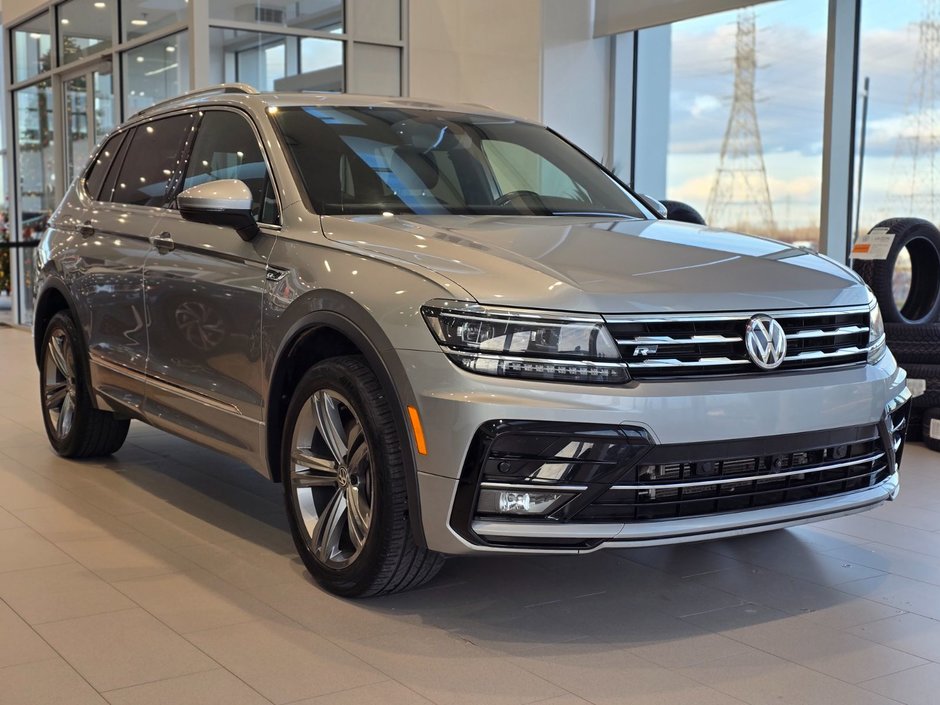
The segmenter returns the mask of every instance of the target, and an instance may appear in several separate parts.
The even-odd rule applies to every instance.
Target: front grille
[[[680,315],[607,317],[607,324],[634,379],[751,373],[762,371],[748,358],[744,340],[745,329],[752,314]],[[852,309],[770,312],[783,328],[787,338],[787,352],[784,361],[777,370],[791,370],[863,363],[867,359],[870,314],[866,306]]]

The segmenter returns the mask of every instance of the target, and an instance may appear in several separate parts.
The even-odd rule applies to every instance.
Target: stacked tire
[[[887,344],[899,363],[908,372],[908,387],[915,393],[907,440],[922,440],[934,450],[940,450],[940,231],[930,222],[915,218],[891,218],[876,225],[875,229],[884,228],[895,237],[886,258],[882,260],[855,260],[853,267],[869,286],[877,299],[884,319]],[[910,260],[909,282],[906,268],[898,268],[898,262],[905,251]]]

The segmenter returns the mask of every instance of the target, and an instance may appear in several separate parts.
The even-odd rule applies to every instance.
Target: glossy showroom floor
[[[467,559],[450,561],[434,584],[409,594],[351,603],[325,595],[307,580],[281,518],[280,490],[237,463],[139,424],[116,457],[100,462],[66,462],[52,455],[41,432],[29,334],[0,326],[0,703],[196,705],[282,703],[365,705],[645,703],[661,705],[787,704],[866,705],[897,703],[935,705],[940,691],[940,492],[940,457],[917,445],[908,448],[901,500],[871,513],[773,534],[684,547],[604,552],[581,558]]]

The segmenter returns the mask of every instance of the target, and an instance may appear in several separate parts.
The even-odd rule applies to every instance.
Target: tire
[[[899,362],[905,363],[940,364],[940,324],[931,323],[919,325],[910,325],[895,323],[885,323],[885,329],[888,346]]]
[[[881,222],[875,227],[885,227],[896,236],[885,260],[860,260],[853,262],[853,267],[871,288],[877,298],[884,320],[893,323],[920,324],[936,322],[940,316],[940,231],[932,224],[925,220],[914,218],[893,218]],[[912,265],[910,291],[904,303],[899,307],[894,297],[893,284],[898,256],[905,247],[909,250]]]
[[[932,407],[924,411],[921,426],[922,438],[926,446],[932,450],[940,452],[940,407]]]
[[[345,356],[325,360],[308,370],[296,387],[287,412],[281,458],[282,477],[288,520],[297,551],[313,578],[328,591],[344,597],[362,597],[392,593],[417,587],[434,577],[443,564],[443,556],[416,545],[407,514],[407,499],[401,447],[408,441],[398,436],[393,413],[376,377],[360,356]]]
[[[130,420],[116,418],[113,413],[95,409],[92,402],[92,394],[87,374],[86,352],[74,321],[68,311],[61,311],[52,317],[44,333],[39,362],[40,374],[40,396],[44,426],[51,445],[58,455],[69,458],[86,458],[110,455],[120,449],[127,437]]]
[[[922,410],[912,406],[906,437],[906,442],[920,442],[922,439]]]
[[[706,223],[702,215],[693,207],[683,202],[668,200],[662,200],[661,203],[667,208],[667,219],[672,220],[702,225]]]
[[[930,401],[936,398],[940,398],[940,365],[910,364],[905,363],[901,365],[906,371],[909,379],[925,380],[926,384],[926,390],[923,394],[913,398],[914,406],[921,408],[925,408],[925,406],[935,406]]]

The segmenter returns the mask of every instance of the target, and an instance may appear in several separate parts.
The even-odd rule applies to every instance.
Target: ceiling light
[[[138,56],[137,55],[136,60],[138,63],[142,63],[144,61],[144,57],[142,56]]]
[[[135,20],[131,20],[131,24],[135,26],[146,26],[148,23],[148,21],[144,19],[133,19]]]
[[[167,52],[171,52],[171,53],[176,51],[176,48],[173,46],[167,46],[166,49]]]
[[[43,35],[39,33],[34,32],[29,34],[29,37],[35,39],[39,39],[43,37]]]
[[[68,25],[69,23],[69,19],[66,18],[62,18],[60,22],[64,25]]]
[[[106,8],[106,3],[104,2],[95,2],[94,5],[95,8],[102,9]]]

